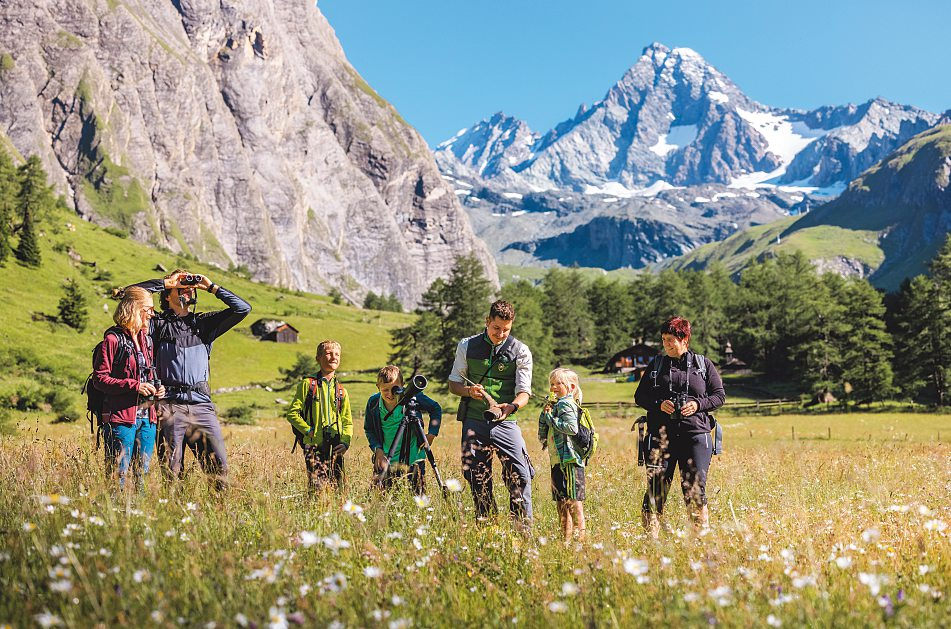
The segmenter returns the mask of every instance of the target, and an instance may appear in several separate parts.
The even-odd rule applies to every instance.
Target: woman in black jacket
[[[713,450],[713,440],[710,433],[713,426],[712,412],[724,404],[725,396],[721,378],[710,360],[689,351],[690,322],[681,317],[671,317],[661,327],[663,353],[653,359],[635,392],[635,402],[647,411],[647,453],[648,487],[644,497],[642,517],[645,527],[652,538],[658,538],[663,510],[676,466],[680,467],[682,488],[686,504],[696,526],[703,529],[708,527],[709,515],[705,490],[707,474]]]

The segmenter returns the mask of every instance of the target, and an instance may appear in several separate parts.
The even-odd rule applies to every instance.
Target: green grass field
[[[211,493],[195,468],[174,492],[153,471],[144,495],[118,494],[103,476],[101,458],[81,425],[49,425],[46,417],[24,418],[17,436],[0,437],[0,577],[6,590],[0,606],[0,622],[24,627],[54,616],[67,626],[266,626],[449,626],[638,626],[659,623],[675,626],[939,626],[946,623],[951,582],[948,487],[951,477],[951,417],[944,415],[847,415],[721,418],[726,430],[726,452],[712,463],[708,485],[713,530],[699,538],[689,526],[678,488],[672,490],[667,517],[672,529],[656,544],[645,539],[638,520],[645,472],[635,465],[629,417],[597,417],[603,445],[588,472],[588,543],[565,547],[558,539],[557,515],[549,495],[547,458],[534,438],[535,422],[528,416],[521,423],[537,473],[534,483],[535,527],[531,540],[516,535],[506,518],[478,527],[467,490],[444,500],[433,490],[430,504],[416,504],[406,490],[381,496],[369,488],[369,452],[361,431],[347,456],[348,485],[343,494],[304,499],[305,477],[300,452],[291,454],[288,425],[278,420],[226,429],[234,487],[223,497]],[[459,479],[459,424],[448,418],[434,446],[444,477]],[[508,498],[498,482],[495,495],[503,510]]]

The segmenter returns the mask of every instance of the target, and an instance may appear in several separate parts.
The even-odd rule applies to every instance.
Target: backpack
[[[96,448],[99,448],[103,421],[102,418],[105,393],[93,385],[93,379],[99,357],[102,356],[104,339],[110,334],[114,334],[119,341],[117,351],[112,364],[111,377],[117,377],[116,371],[117,367],[125,364],[128,356],[134,353],[134,348],[130,339],[124,334],[120,328],[114,326],[106,330],[103,340],[96,344],[92,352],[92,363],[93,371],[88,375],[82,388],[81,395],[85,395],[87,401],[86,405],[87,417],[90,427],[90,434],[96,433]]]
[[[587,464],[596,452],[599,442],[599,435],[596,430],[588,408],[584,407],[578,404],[578,431],[576,435],[572,436],[576,450],[584,463]]]
[[[722,452],[723,431],[721,426],[713,415],[708,413],[711,420],[711,431],[714,435],[712,453],[715,456],[719,456]],[[695,360],[696,364],[696,370],[703,380],[707,385],[707,373],[704,355],[695,353],[691,353]],[[665,356],[660,354],[654,358],[654,368],[649,375],[653,380],[653,385],[656,389],[658,385],[657,378]],[[639,456],[639,465],[643,459]],[[689,362],[687,366],[689,371],[690,366]]]
[[[316,396],[316,391],[321,378],[316,378],[306,377],[310,384],[301,411],[302,418],[311,428],[311,433],[315,430],[316,426],[313,416],[313,406]],[[335,395],[335,400],[337,421],[342,411],[343,399],[346,392],[345,388],[341,385],[335,376],[333,380],[336,386]],[[295,451],[298,445],[304,446],[303,439],[306,435],[300,432],[297,428],[291,427],[295,437],[291,452]],[[339,438],[339,424],[337,428]]]

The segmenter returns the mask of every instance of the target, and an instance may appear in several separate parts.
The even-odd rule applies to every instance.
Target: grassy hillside
[[[828,260],[840,257],[858,261],[871,268],[878,268],[884,259],[884,253],[879,243],[879,236],[875,231],[850,229],[828,225],[820,225],[797,230],[795,217],[789,217],[764,225],[760,225],[736,233],[723,241],[702,246],[691,252],[669,262],[666,266],[678,270],[694,268],[703,268],[715,262],[721,263],[732,273],[738,272],[750,262],[761,258],[765,255],[800,250],[811,260],[823,259]]]
[[[665,264],[674,269],[701,268],[718,261],[734,273],[765,254],[799,249],[811,260],[829,260],[844,258],[860,263],[873,271],[870,280],[877,286],[890,289],[897,287],[904,278],[924,272],[927,263],[940,248],[949,205],[947,160],[951,157],[951,124],[934,128],[918,135],[851,183],[848,190],[839,198],[797,219],[792,217],[742,231],[721,242],[707,245]]]
[[[112,320],[115,302],[108,298],[111,288],[165,275],[155,267],[159,264],[170,270],[179,266],[207,275],[249,301],[254,309],[247,319],[215,343],[212,359],[212,388],[233,387],[278,380],[280,367],[291,366],[299,353],[313,354],[317,342],[325,338],[339,339],[344,349],[341,370],[349,373],[372,370],[384,365],[389,349],[389,330],[408,324],[412,315],[364,310],[332,304],[328,298],[265,285],[161,251],[114,234],[62,212],[46,225],[41,239],[43,266],[32,271],[9,259],[0,273],[0,380],[0,400],[6,405],[26,394],[36,395],[56,389],[67,391],[73,411],[81,409],[79,395],[80,384],[91,369],[90,352]],[[55,318],[63,281],[75,277],[90,302],[90,323],[82,334],[50,319]],[[250,334],[250,324],[263,316],[284,319],[300,330],[300,342],[295,345],[260,342]],[[260,390],[215,396],[218,403],[226,408],[234,404],[255,402],[274,406],[274,398],[280,396]],[[220,301],[203,293],[199,295],[199,311],[219,308]],[[359,390],[372,388],[372,384],[356,385]]]

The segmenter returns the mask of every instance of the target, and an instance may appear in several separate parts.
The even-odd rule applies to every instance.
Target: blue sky
[[[862,102],[877,96],[939,112],[951,108],[951,88],[947,28],[951,21],[951,2],[934,0],[883,1],[877,0],[800,0],[797,4],[767,0],[648,2],[590,0],[586,2],[510,0],[319,0],[318,6],[334,28],[352,65],[433,145],[498,110],[524,120],[539,133],[574,115],[579,104],[597,101],[652,42],[692,48],[727,75],[753,99],[771,106],[804,108]]]

